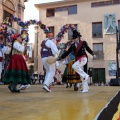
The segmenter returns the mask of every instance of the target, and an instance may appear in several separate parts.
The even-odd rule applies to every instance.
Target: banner
[[[108,65],[109,76],[116,76],[116,61],[110,61],[109,60]]]

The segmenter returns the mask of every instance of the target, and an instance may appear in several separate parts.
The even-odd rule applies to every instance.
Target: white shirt
[[[24,44],[20,44],[20,43],[16,41],[15,43],[14,41],[13,48],[14,48],[19,51],[22,52],[24,52]]]
[[[55,43],[51,40],[47,38],[46,37],[45,42],[46,40],[48,41],[44,44],[49,48],[51,48],[52,54],[54,55],[58,53],[58,49]],[[47,51],[48,50],[44,48],[43,51]]]
[[[75,42],[75,43],[76,49],[80,41],[79,40]]]
[[[4,54],[9,54],[11,50],[11,48],[7,46],[5,46],[1,49],[0,50],[0,57],[2,57],[3,59],[0,63],[0,68],[1,70],[4,69],[4,58]]]
[[[4,57],[4,54],[9,54],[11,49],[10,47],[6,46],[5,46],[1,49],[0,50],[0,57]]]

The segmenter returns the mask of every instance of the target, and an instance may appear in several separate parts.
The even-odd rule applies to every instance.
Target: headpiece
[[[73,32],[72,39],[75,39],[78,38],[83,36],[80,34],[81,33],[74,29],[72,30]]]
[[[12,34],[11,37],[13,41],[17,39],[20,35],[21,34]]]

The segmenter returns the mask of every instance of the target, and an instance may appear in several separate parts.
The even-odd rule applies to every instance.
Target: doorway
[[[105,68],[94,68],[93,71],[93,83],[103,83],[101,82],[106,83],[106,77],[105,72]]]

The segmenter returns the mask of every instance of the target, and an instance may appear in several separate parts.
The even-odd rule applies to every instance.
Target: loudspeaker
[[[112,86],[120,86],[120,78],[114,78],[110,79],[109,85]]]

